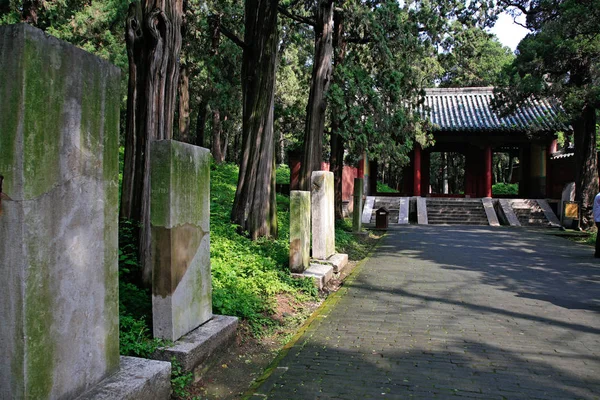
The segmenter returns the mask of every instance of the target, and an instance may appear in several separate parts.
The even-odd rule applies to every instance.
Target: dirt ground
[[[350,261],[338,277],[332,279],[320,294],[318,301],[300,303],[291,295],[282,294],[278,295],[276,313],[274,317],[282,325],[270,335],[260,338],[253,337],[247,324],[242,323],[238,330],[235,345],[230,347],[220,358],[214,362],[213,366],[203,373],[199,380],[188,387],[189,399],[217,399],[222,400],[239,399],[250,387],[253,382],[262,375],[264,371],[276,357],[278,353],[294,336],[312,314],[322,303],[329,293],[337,291],[343,285],[343,281],[356,267],[358,261]]]

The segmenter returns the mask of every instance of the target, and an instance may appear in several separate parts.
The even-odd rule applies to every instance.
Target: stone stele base
[[[121,369],[113,375],[103,380],[90,390],[76,399],[78,400],[118,400],[122,399],[133,400],[168,400],[171,396],[171,363],[169,362],[122,356],[120,362]]]
[[[214,315],[212,319],[175,342],[173,346],[160,348],[151,357],[157,360],[171,361],[174,357],[185,371],[194,371],[195,377],[199,377],[204,368],[210,365],[210,359],[215,359],[234,341],[238,323],[238,318],[229,316]]]
[[[316,287],[321,291],[328,281],[332,279],[334,274],[332,265],[326,264],[311,263],[308,269],[307,269],[302,273],[293,273],[291,274],[293,278],[312,278]]]

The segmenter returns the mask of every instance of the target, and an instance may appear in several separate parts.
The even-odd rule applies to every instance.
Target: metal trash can
[[[384,207],[380,207],[376,212],[376,229],[386,229],[388,228],[389,218],[389,211]]]

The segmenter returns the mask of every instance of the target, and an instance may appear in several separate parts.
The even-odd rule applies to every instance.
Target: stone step
[[[440,221],[428,221],[428,224],[433,225],[470,225],[487,226],[489,225],[487,221],[486,222],[468,221],[463,221],[459,223],[451,223]]]

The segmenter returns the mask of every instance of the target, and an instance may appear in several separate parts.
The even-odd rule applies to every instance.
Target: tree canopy
[[[596,146],[596,116],[600,100],[600,27],[597,22],[600,15],[600,0],[518,0],[510,3],[517,11],[527,14],[526,25],[532,32],[524,38],[518,46],[516,60],[506,68],[506,82],[498,92],[498,107],[509,111],[531,97],[542,97],[558,99],[565,110],[567,120],[572,124],[575,141],[576,175],[576,200],[582,203],[583,227],[593,224],[592,213],[593,198],[598,191],[598,180]]]

